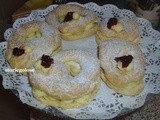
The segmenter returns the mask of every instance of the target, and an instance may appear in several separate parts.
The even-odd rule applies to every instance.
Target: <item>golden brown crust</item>
[[[102,70],[101,75],[102,78],[110,88],[114,89],[115,91],[124,95],[128,95],[131,96],[139,94],[143,89],[144,83],[143,84],[144,72],[144,64],[145,66],[144,58],[143,54],[140,49],[135,43],[119,40],[115,39],[117,40],[109,40],[100,44],[99,51],[100,62]],[[128,66],[127,68],[120,68],[119,69],[118,64],[115,60],[116,57],[120,57],[126,55],[126,54],[129,55],[133,56],[133,59],[131,63]],[[131,66],[129,66],[132,65],[132,69]]]
[[[92,11],[86,9],[78,5],[72,4],[63,4],[61,5],[60,5],[54,10],[49,13],[46,17],[46,21],[48,24],[54,26],[52,27],[57,27],[60,32],[61,36],[64,40],[74,40],[84,38],[88,36],[90,36],[96,33],[98,24],[98,18],[96,14]],[[64,17],[65,17],[68,12],[72,12],[76,13],[76,16],[78,13],[78,18],[72,20],[67,22],[63,22]]]
[[[70,31],[70,33],[65,33],[67,34],[60,33],[61,37],[65,40],[69,40],[70,41],[79,39],[84,38],[88,36],[90,36],[96,33],[97,32],[97,28],[95,27],[94,29],[90,29],[87,33],[84,29],[85,28],[79,28],[77,31],[75,30]]]
[[[70,105],[67,105],[71,107],[74,106],[80,106],[85,104],[92,100],[99,88],[100,82],[100,67],[99,60],[95,57],[90,54],[90,53],[80,50],[65,50],[67,51],[62,51],[53,56],[54,62],[49,68],[48,70],[40,65],[41,64],[36,64],[40,62],[38,61],[36,62],[32,68],[35,68],[35,72],[31,73],[29,73],[29,79],[32,86],[32,88],[42,91],[56,101],[60,100],[61,101],[68,101],[77,99],[82,98],[82,97],[87,95],[89,100],[84,100],[80,105],[76,104]],[[39,98],[39,95],[34,95]],[[94,92],[93,96],[91,93]],[[48,71],[50,71],[49,73],[48,75]],[[61,107],[64,106],[63,104]],[[96,91],[93,90],[95,90],[96,87]]]
[[[133,20],[125,18],[122,18],[118,19],[118,23],[122,26],[122,30],[117,32],[116,30],[110,29],[107,28],[107,24],[109,20],[109,18],[107,18],[101,22],[99,27],[97,31],[96,38],[97,43],[99,44],[104,41],[115,38],[127,41],[131,41],[135,43],[138,43],[140,40],[139,26],[137,22]]]
[[[42,54],[46,54],[49,55],[56,51],[61,45],[61,43],[58,31],[52,29],[46,24],[48,23],[35,21],[33,22],[25,23],[15,30],[13,32],[9,40],[7,48],[5,55],[6,58],[12,68],[22,69],[29,68],[38,58],[42,56]],[[17,56],[13,55],[13,49],[16,48],[20,48],[24,49],[25,53],[21,54],[23,55]],[[38,37],[35,38],[36,34]],[[26,73],[22,73],[25,75],[26,75]],[[46,49],[47,48],[49,49]]]
[[[98,93],[100,87],[100,83],[93,89],[93,90],[86,94],[84,94],[79,97],[74,99],[64,100],[60,99],[62,100],[57,99],[54,97],[47,94],[43,91],[40,89],[31,88],[33,89],[33,93],[34,97],[44,104],[47,105],[55,107],[58,107],[63,109],[76,108],[80,108],[88,104],[94,99],[97,94],[97,91]],[[100,82],[100,80],[98,80],[96,79],[101,79],[99,78],[94,79],[96,80]]]
[[[143,91],[144,87],[144,83],[143,78],[144,76],[139,77],[140,79],[134,82],[130,82],[126,83],[122,81],[119,81],[120,80],[114,77],[108,77],[106,73],[105,75],[102,69],[101,73],[101,77],[102,79],[107,85],[109,87],[118,93],[122,94],[123,95],[129,96],[133,96],[137,95]],[[117,83],[118,82],[118,85]]]

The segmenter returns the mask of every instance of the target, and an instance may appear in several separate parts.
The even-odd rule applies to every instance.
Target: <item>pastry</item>
[[[144,76],[144,69],[145,65],[144,56],[141,50],[138,45],[134,43],[129,41],[125,41],[117,39],[111,39],[113,40],[108,40],[100,44],[99,49],[99,56],[102,72],[102,78],[107,85],[115,91],[124,95],[132,96],[137,95],[143,90],[144,86],[143,80]]]
[[[49,55],[59,51],[61,47],[61,42],[59,34],[57,30],[55,29],[53,30],[46,22],[34,21],[33,22],[29,22],[22,25],[18,28],[13,30],[13,32],[10,37],[8,43],[7,49],[5,55],[5,56],[11,67],[11,68],[22,69],[26,69],[28,68],[44,54],[48,54]],[[22,73],[25,74],[26,76],[26,73]]]
[[[87,37],[92,35],[96,33],[98,24],[98,19],[97,15],[93,11],[86,9],[81,6],[73,4],[63,4],[61,5],[60,5],[55,9],[49,13],[46,17],[46,22],[50,25],[54,27],[57,27],[60,33],[61,37],[65,40],[75,40]]]
[[[64,51],[61,51],[58,53],[53,57],[47,56],[48,55],[43,55],[40,60],[37,61],[32,67],[32,69],[35,69],[35,72],[30,72],[29,75],[29,79],[32,86],[32,89],[34,97],[46,105],[63,108],[65,109],[68,108],[73,108],[82,107],[86,105],[90,102],[92,101],[99,89],[100,85],[100,67],[99,60],[88,53],[80,50],[68,50]]]
[[[131,19],[125,18],[108,18],[110,17],[106,18],[100,23],[97,33],[96,38],[97,43],[99,44],[104,41],[110,39],[115,38],[127,41],[131,41],[135,43],[138,43],[140,40],[139,26],[137,22]]]

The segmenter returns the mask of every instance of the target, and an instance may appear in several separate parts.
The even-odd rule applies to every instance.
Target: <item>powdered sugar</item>
[[[18,92],[18,96],[23,103],[27,104],[36,108],[52,114],[56,116],[66,117],[67,116],[77,119],[111,119],[115,117],[121,113],[125,114],[133,110],[142,106],[147,99],[153,97],[148,93],[156,94],[160,93],[160,77],[159,72],[160,68],[159,63],[159,54],[160,52],[158,48],[160,39],[160,35],[158,31],[153,30],[150,23],[146,20],[141,18],[137,18],[132,11],[118,9],[117,7],[112,5],[108,5],[100,6],[94,3],[88,3],[80,6],[93,10],[98,14],[99,18],[103,19],[107,16],[112,16],[110,17],[116,16],[128,18],[135,18],[139,24],[141,29],[140,30],[141,37],[142,37],[140,46],[143,51],[145,55],[146,61],[145,82],[145,86],[144,90],[140,95],[133,97],[123,96],[110,89],[102,81],[101,87],[97,95],[93,101],[88,105],[82,108],[76,109],[66,109],[68,110],[57,109],[62,112],[59,112],[53,108],[45,106],[36,100],[32,95],[31,88],[26,77],[19,74],[13,73],[8,73],[4,72],[4,69],[7,69],[9,66],[3,56],[6,49],[7,43],[3,41],[0,45],[0,58],[1,62],[0,63],[0,73],[3,77],[3,86],[7,89],[13,89]],[[44,22],[44,18],[48,12],[52,10],[58,6],[56,5],[52,5],[44,10],[37,10],[28,17],[19,19],[14,23],[13,28],[17,28],[20,24],[27,23],[25,22],[38,19]],[[13,32],[11,28],[6,31],[4,35],[7,40]],[[89,49],[93,45],[88,45]],[[77,2],[73,4],[78,4]],[[66,89],[68,88],[63,88]]]
[[[82,39],[81,39],[74,41],[68,41],[62,40],[62,46],[63,50],[67,50],[72,49],[82,50],[86,51],[90,53],[96,57],[97,57],[97,44],[95,39],[95,35],[89,37]]]
[[[117,61],[116,63],[115,58],[120,57],[125,55],[129,55],[133,56],[133,60],[132,60],[134,67],[134,69],[132,73],[129,73],[127,76],[130,74],[132,74],[134,76],[138,73],[144,73],[144,56],[139,47],[139,46],[134,43],[120,40],[116,39],[112,39],[102,43],[101,44],[99,48],[100,50],[100,55],[101,65],[104,70],[109,73],[112,73],[116,74],[117,65]]]
[[[54,63],[51,68],[52,70],[52,72],[47,76],[39,73],[33,72],[35,73],[30,73],[30,80],[33,86],[41,86],[41,89],[46,91],[49,94],[53,96],[60,96],[57,98],[62,99],[63,99],[64,96],[68,96],[70,98],[68,99],[76,98],[84,94],[88,93],[94,89],[94,87],[100,82],[95,81],[95,77],[96,79],[97,75],[100,75],[100,70],[99,59],[98,61],[97,57],[94,57],[90,54],[84,51],[80,50],[65,50],[67,51],[62,51],[58,53],[53,57],[54,61]],[[79,63],[81,67],[80,72],[77,76],[73,77],[69,74],[69,72],[66,67],[64,63],[68,61],[74,61]]]
[[[34,27],[34,25],[38,25],[40,28],[40,32],[42,35],[42,37],[38,38],[34,38],[30,40],[21,41],[23,40],[19,39],[19,43],[20,42],[22,41],[21,45],[24,41],[24,45],[32,49],[32,58],[34,62],[36,59],[41,57],[42,55],[42,53],[48,55],[50,55],[57,47],[59,39],[59,34],[56,33],[58,33],[56,29],[52,30],[50,26],[48,26],[48,24],[44,22],[34,22],[30,23],[27,23],[29,26]],[[23,32],[25,31],[19,31],[23,28],[20,28],[22,27],[18,28],[17,34],[20,34],[17,36],[24,37],[25,32],[24,34]],[[15,47],[13,44],[12,45]]]
[[[80,26],[84,26],[84,28],[87,23],[88,25],[88,23],[96,18],[98,21],[98,18],[95,12],[88,9],[86,9],[83,7],[79,5],[73,4],[62,4],[64,5],[60,5],[55,9],[49,13],[46,17],[46,22],[53,26],[59,27],[62,28],[67,26],[67,28],[71,28],[69,29]],[[65,15],[69,12],[75,12],[79,13],[80,17],[78,20],[71,21],[67,22],[61,22],[59,21],[59,17],[63,17],[61,16],[65,17]]]

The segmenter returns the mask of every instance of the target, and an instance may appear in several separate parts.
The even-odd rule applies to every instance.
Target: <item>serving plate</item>
[[[5,52],[7,47],[7,42],[0,43],[0,73],[3,77],[3,85],[5,89],[11,89],[19,98],[22,102],[27,104],[36,108],[58,116],[67,116],[72,118],[81,119],[110,119],[115,117],[120,114],[127,114],[130,110],[134,110],[142,106],[146,102],[146,97],[149,98],[151,94],[156,94],[160,93],[160,33],[152,28],[150,22],[142,18],[136,17],[134,13],[128,10],[120,9],[113,5],[108,4],[101,6],[91,2],[86,4],[82,4],[74,3],[82,6],[88,9],[95,11],[98,15],[99,19],[102,20],[107,16],[114,17],[121,17],[133,19],[139,23],[140,27],[140,31],[141,39],[139,45],[141,49],[145,56],[146,62],[144,82],[145,80],[145,86],[143,92],[138,95],[133,97],[125,96],[117,93],[113,90],[107,87],[106,83],[101,82],[101,87],[97,95],[92,102],[88,105],[82,108],[68,109],[64,110],[59,108],[55,108],[43,105],[39,102],[32,96],[31,87],[28,81],[27,77],[24,76],[18,73],[12,72],[5,72],[6,69],[11,68],[7,62],[4,57]],[[26,22],[35,20],[44,21],[46,16],[49,12],[57,7],[57,5],[52,5],[43,10],[36,10],[32,11],[28,17],[22,18],[17,19],[14,23],[12,28],[7,29],[4,36],[7,41],[12,33],[13,29],[17,28],[22,24],[26,23]],[[91,36],[84,39],[79,40],[72,42],[67,42],[63,41],[63,49],[82,49],[92,53],[92,54],[96,55],[97,49],[95,40],[95,36]],[[70,4],[72,3],[67,3]]]

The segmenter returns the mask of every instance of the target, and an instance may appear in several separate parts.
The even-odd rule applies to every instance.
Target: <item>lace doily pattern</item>
[[[7,89],[11,89],[16,91],[16,95],[20,98],[22,102],[39,109],[41,109],[47,112],[55,115],[62,116],[66,115],[73,118],[82,119],[109,119],[114,117],[119,114],[123,114],[128,112],[128,110],[135,109],[141,106],[145,103],[146,97],[150,93],[156,94],[160,93],[160,37],[160,33],[152,29],[151,25],[147,20],[140,18],[136,17],[134,13],[128,10],[122,10],[113,5],[109,5],[99,6],[94,3],[88,3],[80,6],[90,9],[96,12],[102,21],[105,17],[105,16],[130,18],[135,20],[139,23],[140,27],[141,40],[139,44],[144,54],[146,59],[145,76],[144,80],[145,82],[145,87],[142,93],[137,96],[133,97],[124,96],[115,92],[111,89],[110,89],[102,82],[100,90],[97,95],[95,99],[88,105],[80,109],[66,109],[68,110],[57,109],[43,105],[40,103],[32,96],[31,87],[28,81],[27,77],[23,76],[18,73],[9,72],[5,72],[5,69],[10,68],[9,64],[7,62],[4,57],[5,51],[7,46],[7,42],[0,43],[0,73],[3,77],[3,86]],[[21,25],[29,21],[39,20],[40,21],[44,21],[45,17],[49,12],[57,7],[57,5],[52,5],[44,10],[37,10],[33,11],[28,17],[24,18],[20,18],[15,21],[12,28],[7,29],[4,35],[5,39],[8,40],[13,30],[17,28]],[[77,2],[73,4],[78,4]]]

